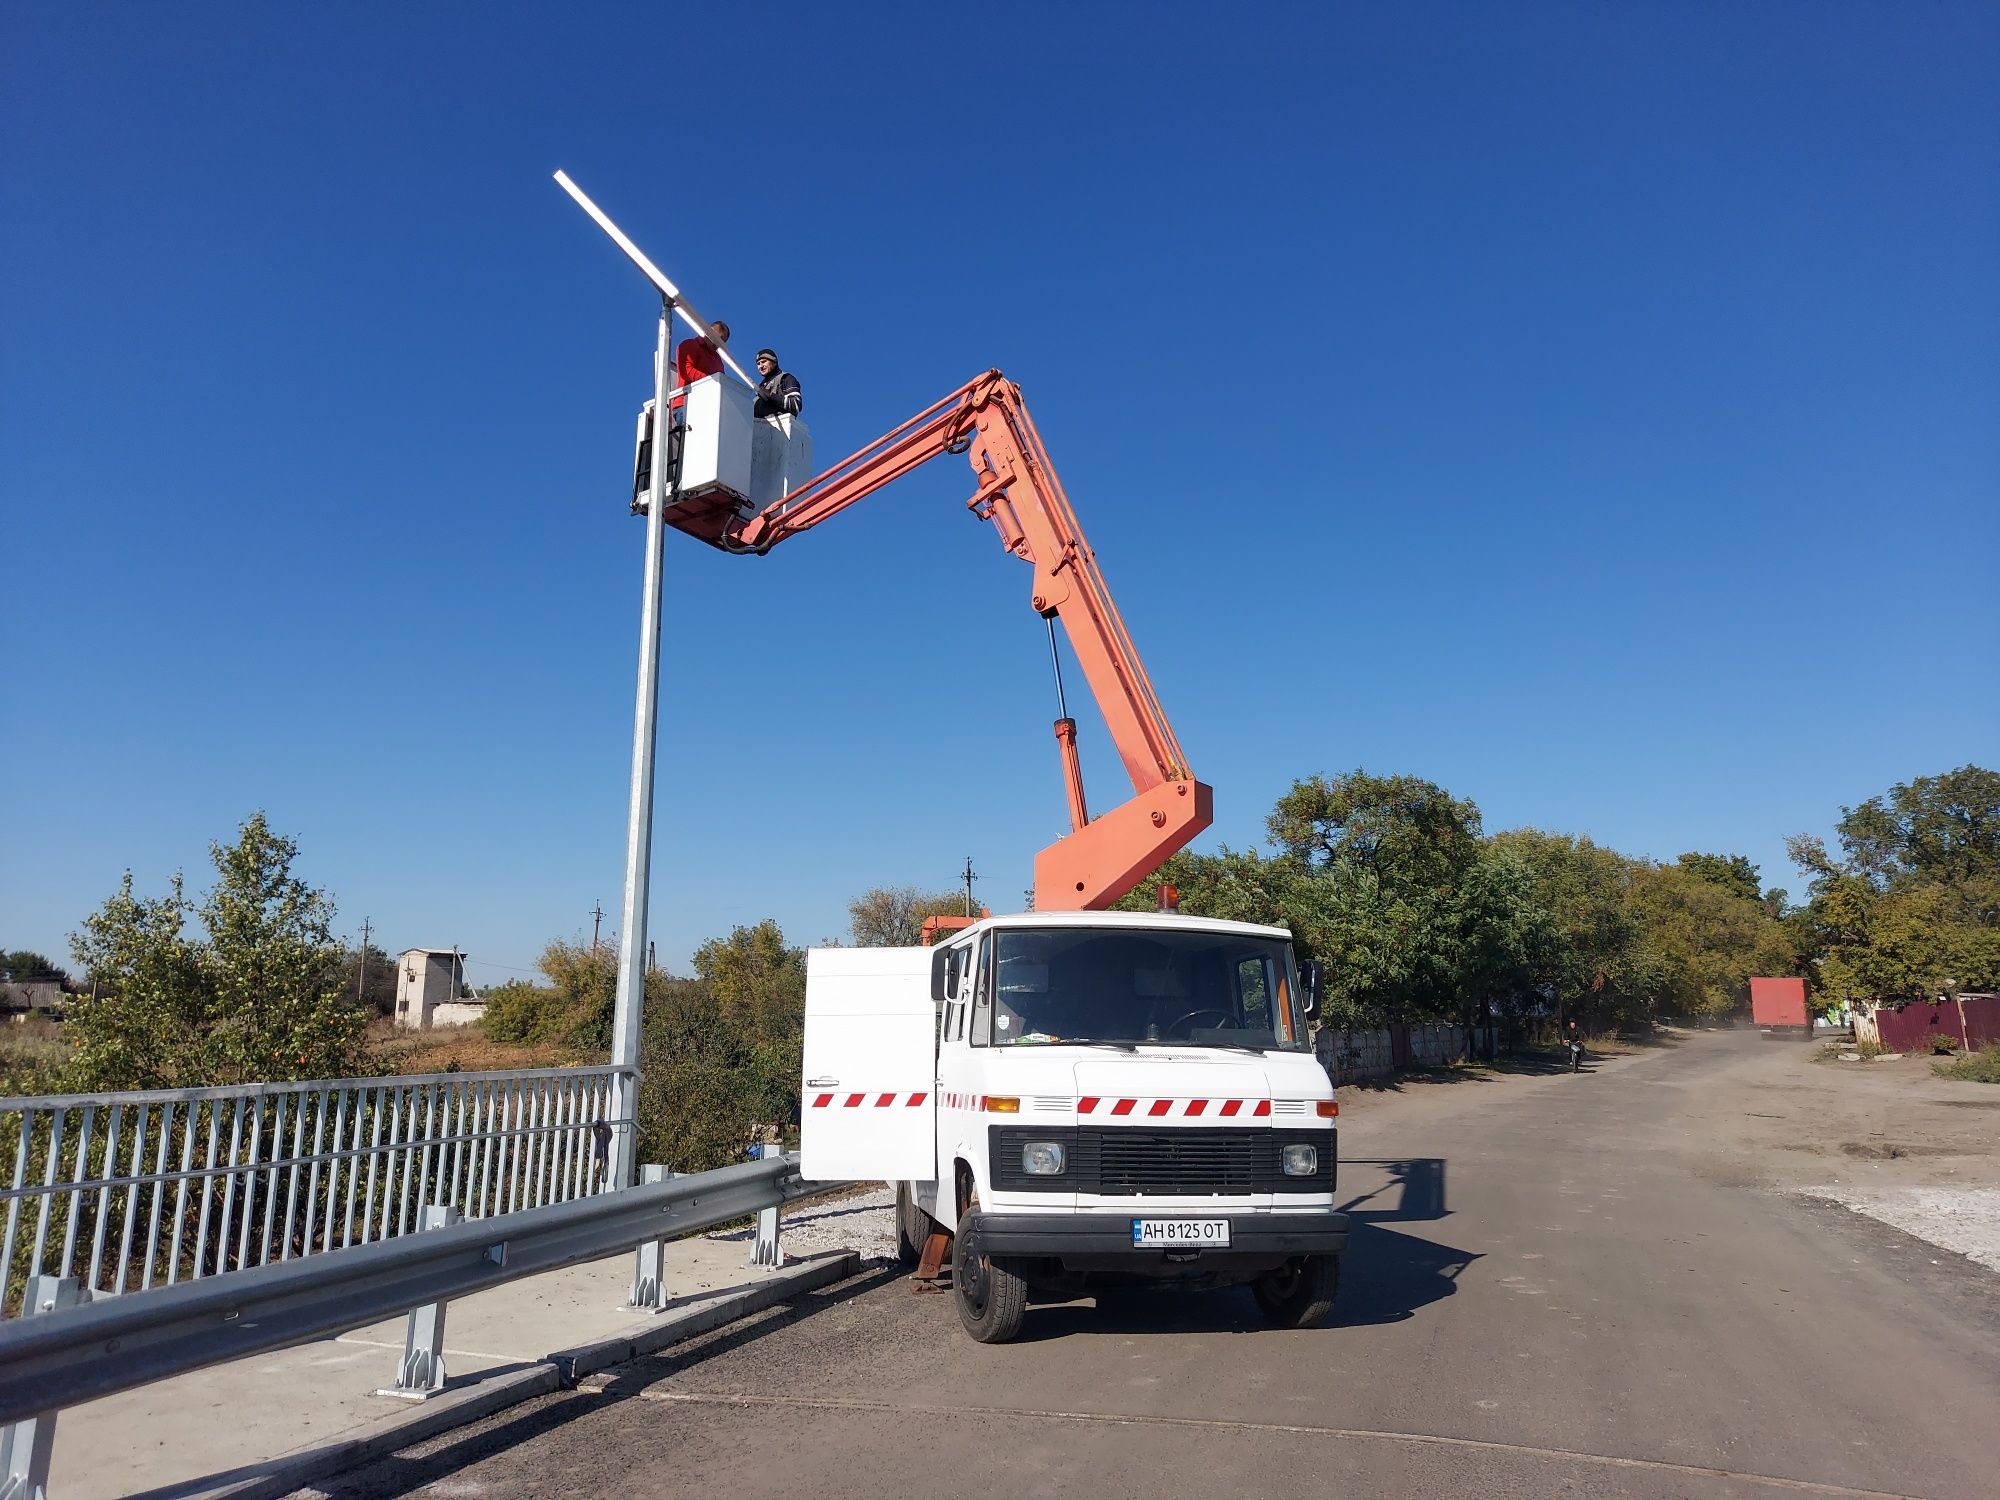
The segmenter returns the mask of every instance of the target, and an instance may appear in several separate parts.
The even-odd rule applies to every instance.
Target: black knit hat
[[[755,359],[760,360],[768,356],[772,359],[774,363],[778,362],[778,357],[773,349],[767,347],[758,350]]]

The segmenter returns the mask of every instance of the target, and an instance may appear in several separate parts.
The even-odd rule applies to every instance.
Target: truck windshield
[[[1095,1043],[1113,1045],[1169,1044],[1299,1050],[1306,1045],[1289,945],[1278,940],[1209,932],[1118,928],[1002,929],[995,932],[990,983],[990,1043],[997,1046]]]

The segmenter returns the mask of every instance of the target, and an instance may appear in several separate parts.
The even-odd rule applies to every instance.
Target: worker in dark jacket
[[[765,347],[756,355],[756,364],[760,377],[753,408],[753,415],[758,418],[800,414],[802,404],[801,387],[796,377],[782,370],[774,350]]]

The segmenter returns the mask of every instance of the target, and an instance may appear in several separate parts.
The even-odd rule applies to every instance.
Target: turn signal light
[[[984,1105],[986,1112],[999,1113],[1019,1113],[1020,1101],[1018,1097],[1002,1096],[985,1096]]]
[[[1316,1113],[1319,1118],[1337,1118],[1339,1111],[1338,1102],[1334,1100],[1316,1102]]]

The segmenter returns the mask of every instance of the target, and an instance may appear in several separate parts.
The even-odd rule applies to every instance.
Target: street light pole
[[[670,348],[673,318],[679,315],[747,386],[757,385],[711,337],[711,323],[700,317],[678,288],[564,172],[555,172],[555,180],[611,239],[662,297],[655,357],[655,385],[647,512],[646,554],[628,832],[627,860],[614,1017],[612,1064],[629,1071],[614,1084],[615,1117],[619,1122],[610,1181],[620,1189],[634,1181],[638,1067],[648,955],[647,918],[658,689],[664,511],[672,496],[669,457],[672,435],[669,393],[675,384]]]
[[[668,402],[672,379],[670,352],[674,299],[663,296],[656,343],[653,436],[651,445],[642,610],[628,822],[628,835],[613,1032],[612,1065],[627,1071],[615,1076],[614,1117],[618,1122],[610,1182],[619,1189],[634,1181],[637,1084],[645,979],[656,735],[657,731],[664,519],[669,483],[670,412]]]

